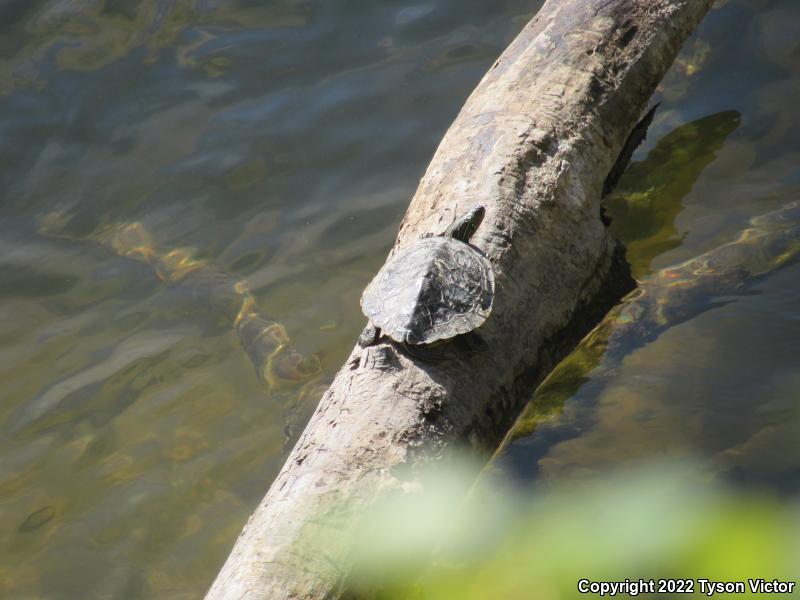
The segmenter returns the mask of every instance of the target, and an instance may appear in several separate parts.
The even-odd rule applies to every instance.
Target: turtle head
[[[480,225],[485,215],[485,208],[481,205],[476,205],[467,213],[453,222],[443,234],[466,243],[467,243]]]

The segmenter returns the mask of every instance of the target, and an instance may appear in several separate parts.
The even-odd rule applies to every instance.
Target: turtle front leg
[[[358,338],[358,345],[363,348],[371,346],[377,343],[382,334],[381,330],[375,326],[374,326],[370,320]]]

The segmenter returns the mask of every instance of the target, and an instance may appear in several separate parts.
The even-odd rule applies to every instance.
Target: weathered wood
[[[353,530],[347,514],[356,514],[386,491],[417,489],[414,466],[431,461],[446,461],[450,447],[461,446],[488,454],[500,441],[534,387],[631,285],[620,250],[599,219],[602,186],[655,88],[688,35],[710,7],[712,0],[550,0],[491,68],[466,103],[437,150],[402,223],[393,253],[426,233],[443,231],[454,216],[479,203],[487,207],[486,219],[471,241],[491,259],[496,273],[496,295],[492,316],[478,331],[488,351],[478,353],[457,342],[449,345],[444,359],[428,363],[415,360],[387,342],[365,348],[356,346],[323,399],[276,480],[245,528],[207,596],[211,600],[228,599],[335,598],[347,573],[346,556]]]

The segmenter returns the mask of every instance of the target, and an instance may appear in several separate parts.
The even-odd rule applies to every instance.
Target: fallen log
[[[349,515],[357,514],[385,492],[416,489],[415,466],[436,461],[445,464],[452,447],[466,447],[488,458],[540,381],[633,285],[622,252],[600,219],[600,199],[604,184],[649,99],[689,33],[709,9],[712,0],[549,0],[484,77],[443,139],[405,215],[392,255],[427,233],[441,233],[455,216],[480,203],[486,207],[485,220],[471,240],[490,260],[495,271],[495,299],[491,318],[478,330],[486,350],[478,353],[452,342],[441,359],[425,363],[383,339],[365,349],[357,345],[331,385],[277,478],[246,526],[207,595],[208,600],[229,599],[336,598],[348,574],[347,554],[354,531]]]

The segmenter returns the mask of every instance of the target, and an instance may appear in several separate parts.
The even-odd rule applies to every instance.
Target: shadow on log
[[[454,217],[479,203],[487,208],[484,222],[470,241],[491,260],[495,273],[494,312],[479,331],[488,351],[477,354],[454,344],[440,362],[421,363],[390,343],[354,348],[260,506],[256,509],[207,595],[208,600],[233,599],[336,598],[348,573],[347,555],[355,532],[353,519],[385,492],[417,490],[416,466],[432,463],[446,465],[453,449],[467,449],[486,458],[500,442],[534,388],[633,284],[622,251],[599,218],[603,186],[650,97],[688,35],[711,6],[711,0],[549,0],[490,69],[447,132],[419,186],[402,223],[392,255],[425,234],[440,234]]]

